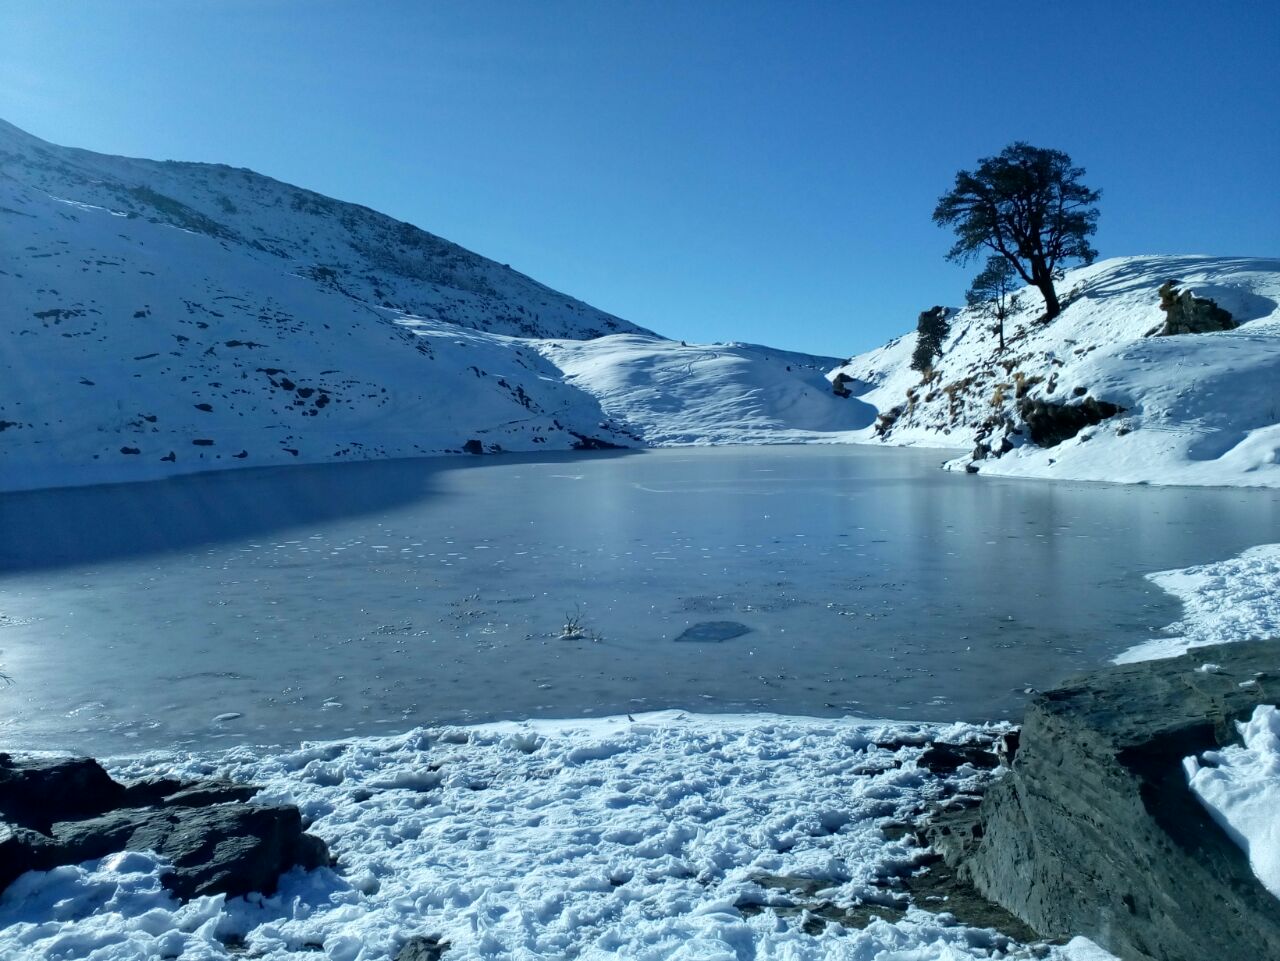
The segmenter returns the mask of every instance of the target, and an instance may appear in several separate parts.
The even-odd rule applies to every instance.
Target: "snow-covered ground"
[[[1183,617],[1165,629],[1164,635],[1124,651],[1115,661],[1125,663],[1177,656],[1192,648],[1208,645],[1280,637],[1280,544],[1267,544],[1250,549],[1235,557],[1219,562],[1147,575],[1150,580],[1179,599],[1183,605]]]
[[[949,916],[915,909],[856,928],[806,923],[807,917],[759,908],[789,902],[786,892],[755,883],[763,875],[788,875],[820,882],[822,897],[842,906],[863,897],[885,903],[901,896],[877,884],[913,871],[925,852],[909,838],[889,839],[881,826],[911,816],[934,799],[975,789],[987,775],[967,766],[944,778],[916,766],[921,747],[892,744],[934,736],[963,741],[982,735],[980,729],[770,716],[714,717],[667,713],[591,721],[506,723],[478,727],[417,730],[398,737],[305,745],[297,751],[263,758],[244,748],[216,756],[152,757],[117,764],[116,776],[225,774],[264,785],[263,798],[296,803],[339,860],[339,870],[288,874],[275,896],[228,901],[214,896],[179,906],[159,886],[160,863],[141,853],[23,876],[0,900],[0,955],[9,958],[221,958],[232,956],[228,943],[258,958],[321,957],[350,961],[390,958],[413,935],[433,935],[452,943],[448,958],[554,958],[731,961],[741,958],[917,961],[1043,957],[995,932],[965,927]],[[1081,939],[1046,955],[1063,961],[1107,958]]]
[[[1237,724],[1243,743],[1185,759],[1184,764],[1191,788],[1217,822],[1246,852],[1255,875],[1271,893],[1280,899],[1280,712],[1275,705],[1259,705],[1248,721]]]
[[[983,474],[1159,484],[1280,486],[1280,259],[1185,256],[1116,257],[1067,273],[1058,288],[1069,296],[1063,314],[1048,324],[1038,323],[1043,303],[1034,289],[1023,290],[1023,309],[1007,320],[1008,348],[1001,354],[987,321],[968,308],[953,316],[950,334],[928,384],[909,366],[916,339],[913,332],[835,369],[853,379],[855,394],[894,421],[881,438],[887,443],[932,446],[975,446],[982,439],[998,453],[1006,437],[1014,449],[975,461],[967,456],[948,465],[959,470],[973,463]],[[1017,406],[1024,400],[1076,405],[1088,398],[1117,405],[1122,412],[1052,447],[1039,447],[1009,429],[1023,425]],[[1229,311],[1241,326],[1232,331],[1174,336],[1147,336],[1164,322],[1157,289],[1170,278]]]

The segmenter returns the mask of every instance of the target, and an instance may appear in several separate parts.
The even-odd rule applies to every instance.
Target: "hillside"
[[[687,385],[666,373],[690,364],[698,350],[658,337],[408,224],[246,171],[211,165],[133,160],[53,146],[0,122],[0,224],[7,254],[0,268],[0,490],[133,480],[215,468],[421,455],[468,450],[543,450],[718,441],[782,442],[803,438],[805,428],[862,428],[871,416],[831,396],[820,373],[836,361],[737,345],[708,347],[720,360]],[[634,400],[619,399],[609,386],[618,378],[640,387]],[[601,364],[635,364],[627,374],[602,372]]]
[[[28,195],[63,201],[60,218],[85,216],[95,207],[124,219],[168,226],[216,243],[222,250],[235,253],[360,304],[386,308],[482,330],[515,336],[588,338],[610,333],[647,331],[544,286],[522,274],[418,228],[359,205],[345,203],[247,170],[221,165],[126,158],[48,144],[0,120],[0,170],[7,189],[27,188]],[[132,236],[133,223],[115,225],[115,229],[140,246],[149,235]],[[29,260],[50,252],[24,246]]]
[[[1008,348],[1000,354],[989,322],[969,308],[956,313],[942,353],[927,381],[909,366],[916,335],[910,333],[829,372],[851,378],[854,396],[876,408],[880,421],[865,437],[889,444],[965,448],[971,452],[946,466],[993,475],[1168,484],[1280,486],[1280,259],[1146,256],[1109,259],[1068,273],[1059,288],[1067,297],[1065,311],[1050,323],[1041,323],[1042,303],[1034,289],[1023,291],[1024,308],[1007,321]],[[1158,289],[1169,280],[1195,297],[1209,299],[1230,313],[1236,329],[1157,336],[1166,319]]]

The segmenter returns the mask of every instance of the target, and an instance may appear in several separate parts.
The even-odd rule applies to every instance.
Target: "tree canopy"
[[[1076,260],[1089,264],[1098,256],[1087,240],[1096,230],[1100,192],[1083,185],[1084,168],[1074,166],[1066,152],[1038,147],[1019,141],[1005,148],[998,156],[982,158],[974,171],[962,170],[956,174],[954,187],[940,198],[933,213],[934,223],[955,229],[956,239],[947,259],[966,263],[984,249],[1004,258],[1026,283],[1037,287],[1045,298],[1047,320],[1057,316],[1062,309],[1053,284],[1066,262]]]
[[[950,331],[949,311],[946,307],[936,306],[919,314],[917,325],[917,340],[912,356],[911,367],[922,373],[932,368],[935,357],[942,353],[942,346]]]

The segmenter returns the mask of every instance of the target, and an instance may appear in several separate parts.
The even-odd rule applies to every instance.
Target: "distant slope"
[[[1280,486],[1280,259],[1181,257],[1119,257],[1068,273],[1059,288],[1070,297],[1065,312],[1048,324],[1039,323],[1042,304],[1034,290],[1025,291],[1026,309],[1009,321],[1009,348],[1001,355],[984,321],[968,309],[953,317],[951,333],[930,382],[908,367],[916,336],[912,333],[833,369],[854,380],[854,393],[881,413],[880,429],[866,432],[865,438],[890,443],[974,448],[972,454],[947,466],[986,474],[1168,484]],[[1157,288],[1170,278],[1229,311],[1240,326],[1232,331],[1148,337],[1164,320]],[[1070,432],[1073,409],[1109,413],[1107,404],[1122,409],[1056,443],[1043,436],[1037,445],[1030,419],[1061,420]]]
[[[545,343],[540,351],[566,373],[569,383],[594,396],[612,421],[657,446],[772,443],[847,442],[873,422],[875,410],[859,400],[835,398],[823,374],[834,360],[746,344],[678,345],[648,335],[616,335],[590,341]]]
[[[814,429],[863,425],[870,413],[830,395],[819,372],[833,361],[737,345],[711,348],[721,360],[709,367],[696,359],[708,353],[660,338],[406,224],[241,170],[198,164],[156,163],[54,147],[0,122],[0,490],[143,479],[208,469],[484,450],[559,450],[606,445],[820,440]],[[618,381],[638,387],[629,394],[613,389]],[[609,363],[635,368],[611,375]]]

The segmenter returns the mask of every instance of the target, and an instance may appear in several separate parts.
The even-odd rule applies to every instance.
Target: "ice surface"
[[[670,707],[942,720],[1016,716],[1028,690],[1093,667],[1177,619],[1177,602],[1140,574],[1229,557],[1268,535],[1280,541],[1275,504],[1268,493],[983,481],[938,470],[934,452],[869,448],[778,447],[464,460],[436,459],[224,473],[145,484],[0,495],[0,665],[17,683],[1,690],[0,747],[48,746],[102,753],[171,745],[274,744],[510,717],[616,714]],[[752,632],[720,644],[675,644],[682,631],[706,621],[738,621]],[[561,640],[562,626],[579,611],[583,640]]]

